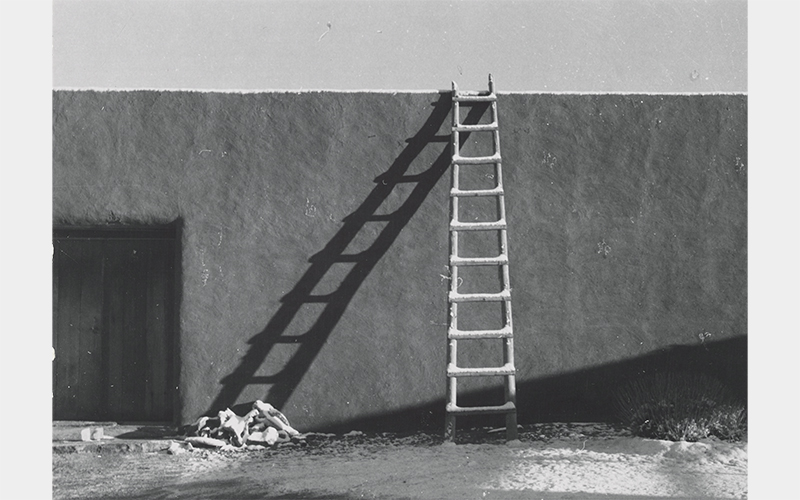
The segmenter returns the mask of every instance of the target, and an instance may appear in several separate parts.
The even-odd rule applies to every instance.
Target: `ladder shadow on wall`
[[[256,385],[269,387],[263,399],[280,408],[284,406],[316,358],[362,284],[391,246],[449,167],[451,162],[450,133],[440,134],[442,125],[447,123],[451,108],[451,92],[442,92],[436,102],[432,103],[433,109],[426,121],[414,136],[406,141],[407,145],[387,170],[375,179],[375,186],[358,208],[343,219],[342,226],[323,249],[309,258],[310,266],[292,289],[281,300],[281,305],[262,331],[248,341],[249,347],[236,369],[221,380],[222,388],[207,411],[212,414],[227,407],[233,407],[246,387]],[[266,376],[256,375],[275,346],[289,343],[299,347],[282,367],[270,367],[274,374]],[[365,250],[354,254],[345,253],[348,246],[368,224],[377,221],[385,222],[384,227]],[[308,330],[300,335],[286,335],[287,330],[306,304],[323,304]],[[416,184],[401,206],[392,213],[378,215],[381,206],[399,184]],[[418,174],[406,175],[412,163],[426,147],[436,144],[444,145],[441,152],[427,169]],[[351,269],[338,283],[333,292],[323,295],[312,293],[318,284],[333,277],[332,267],[342,263],[352,264]],[[488,105],[474,105],[463,122],[477,124]]]

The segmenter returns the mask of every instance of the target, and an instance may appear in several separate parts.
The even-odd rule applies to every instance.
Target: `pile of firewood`
[[[193,445],[212,447],[255,445],[265,445],[270,446],[281,443],[292,442],[301,442],[305,439],[302,434],[291,426],[287,418],[278,410],[268,403],[258,400],[253,403],[252,410],[241,417],[228,408],[224,411],[220,411],[216,417],[202,416],[194,423],[184,428],[186,435],[184,441]]]

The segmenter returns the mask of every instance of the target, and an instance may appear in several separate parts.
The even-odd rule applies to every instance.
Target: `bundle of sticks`
[[[241,417],[229,408],[218,412],[217,417],[202,416],[195,422],[183,428],[186,434],[185,441],[196,445],[218,447],[229,445],[239,447],[249,444],[273,445],[286,442],[303,440],[303,435],[291,426],[287,418],[271,404],[258,400],[253,403],[251,410]]]

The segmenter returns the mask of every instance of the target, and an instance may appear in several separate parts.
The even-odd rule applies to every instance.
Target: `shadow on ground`
[[[235,498],[239,500],[258,499],[285,500],[353,500],[366,498],[363,493],[344,494],[327,492],[323,490],[309,490],[286,493],[265,491],[263,484],[248,482],[237,478],[224,481],[193,482],[179,487],[173,486],[153,489],[135,496],[102,497],[106,499],[117,498],[135,500],[169,500],[202,498],[209,499],[224,499]],[[695,500],[689,497],[628,495],[612,495],[597,493],[573,492],[541,492],[522,490],[487,490],[482,492],[480,498],[484,499],[511,500],[527,499],[546,500],[595,500],[612,498],[622,500]],[[388,497],[380,497],[389,500],[414,500],[415,497],[405,496],[401,493]],[[702,497],[707,500],[716,500],[709,497]]]

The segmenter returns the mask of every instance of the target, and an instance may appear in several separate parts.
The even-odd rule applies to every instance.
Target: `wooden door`
[[[61,229],[54,232],[54,346],[56,353],[53,374],[54,420],[172,421],[173,416],[174,383],[175,279],[176,241],[174,231],[163,229]]]

